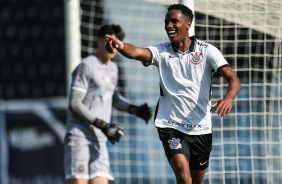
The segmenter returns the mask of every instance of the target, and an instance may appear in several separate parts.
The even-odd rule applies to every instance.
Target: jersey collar
[[[190,46],[188,50],[184,52],[182,52],[178,51],[174,46],[173,48],[171,41],[170,44],[172,48],[175,53],[186,53],[187,51],[192,52],[196,51],[195,50],[196,40],[197,40],[195,36],[192,36],[190,37],[191,41],[192,41]]]
[[[197,38],[195,36],[191,36],[190,38],[192,41],[190,46],[189,49],[190,52],[194,52],[195,51],[196,41],[197,43]]]

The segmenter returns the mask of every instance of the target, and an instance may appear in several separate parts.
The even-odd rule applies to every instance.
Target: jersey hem
[[[187,129],[183,127],[177,126],[166,125],[162,123],[155,123],[155,126],[158,128],[171,128],[179,131],[185,134],[190,135],[201,135],[208,134],[212,133],[212,129],[211,126],[207,126],[201,127],[203,125],[196,125],[196,127],[199,126],[202,128],[188,128]],[[187,130],[189,129],[189,131]]]

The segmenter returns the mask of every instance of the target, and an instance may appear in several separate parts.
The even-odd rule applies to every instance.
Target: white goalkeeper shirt
[[[90,111],[93,116],[93,119],[98,118],[103,120],[109,123],[111,119],[112,107],[115,107],[117,110],[126,111],[130,104],[129,100],[121,96],[118,90],[118,67],[114,62],[110,62],[109,65],[106,65],[99,60],[96,56],[91,55],[83,59],[79,65],[75,69],[72,73],[71,90],[79,91],[86,94],[82,102],[86,108]],[[76,115],[69,111],[67,120],[68,124],[68,130],[74,127],[87,131],[89,125],[81,121]],[[95,137],[93,133],[92,139],[97,139],[100,141],[106,141],[107,139],[105,135],[101,131],[99,128],[94,127]]]
[[[144,65],[156,65],[158,69],[160,82],[160,97],[156,111],[155,122],[156,127],[165,128],[163,127],[173,128],[190,135],[198,135],[207,134],[212,132],[211,109],[211,89],[213,72],[219,72],[222,67],[229,66],[228,62],[224,58],[220,51],[214,46],[203,41],[197,39],[193,35],[191,47],[184,53],[178,51],[172,47],[171,42],[161,43],[155,46],[147,47],[153,55],[149,63],[144,63]]]

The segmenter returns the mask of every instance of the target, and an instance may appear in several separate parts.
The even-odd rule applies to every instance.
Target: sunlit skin
[[[221,117],[229,115],[230,112],[232,108],[232,102],[233,100],[236,96],[239,91],[241,86],[239,80],[231,68],[232,67],[225,67],[221,69],[220,73],[223,77],[229,84],[228,88],[229,88],[223,99],[219,100],[212,104],[212,108],[215,108],[215,112],[219,114],[217,115]]]

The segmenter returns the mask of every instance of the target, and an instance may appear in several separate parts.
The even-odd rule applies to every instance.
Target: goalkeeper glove
[[[111,124],[107,123],[104,121],[100,119],[96,118],[92,124],[97,127],[101,129],[103,133],[107,136],[108,140],[113,144],[117,143],[124,134],[123,130],[125,130],[118,125],[116,124]]]
[[[130,105],[129,107],[129,111],[131,114],[135,114],[136,116],[141,118],[145,120],[147,125],[149,120],[152,116],[152,109],[146,104],[148,103],[145,103],[140,106]]]

